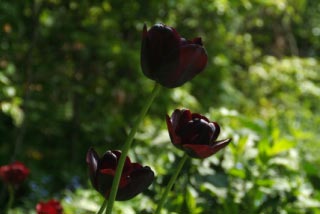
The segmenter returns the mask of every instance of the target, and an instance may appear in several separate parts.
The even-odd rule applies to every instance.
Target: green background
[[[37,201],[55,198],[61,201],[66,214],[77,213],[95,213],[102,202],[100,195],[94,191],[89,182],[85,157],[88,147],[94,147],[100,155],[108,149],[120,149],[141,108],[152,89],[153,82],[145,77],[140,70],[140,52],[142,27],[145,22],[149,27],[160,22],[176,28],[183,37],[190,39],[201,36],[208,55],[208,64],[204,72],[188,83],[176,89],[162,89],[141,125],[129,154],[132,160],[150,166],[156,173],[156,178],[149,190],[127,202],[116,202],[113,213],[152,213],[163,190],[183,153],[172,146],[165,126],[165,115],[172,113],[175,108],[188,108],[193,112],[200,112],[221,125],[220,140],[231,136],[234,140],[226,149],[205,160],[188,160],[165,205],[164,213],[219,213],[224,214],[247,213],[320,213],[320,130],[320,60],[320,2],[311,0],[147,0],[74,1],[52,0],[2,1],[0,8],[0,166],[15,160],[23,161],[31,171],[30,176],[16,192],[16,199],[11,213],[34,213]],[[5,207],[8,198],[5,185],[0,182],[0,208]]]

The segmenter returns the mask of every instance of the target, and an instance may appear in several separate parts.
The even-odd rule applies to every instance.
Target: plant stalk
[[[7,205],[7,213],[9,213],[9,211],[12,207],[14,200],[14,186],[10,184],[8,185],[9,199]]]
[[[172,188],[172,187],[176,180],[180,172],[188,157],[186,153],[185,153],[183,157],[181,159],[176,169],[164,191],[156,209],[155,214],[160,214],[161,210],[169,192]]]
[[[159,84],[155,83],[155,85],[148,99],[146,100],[145,105],[141,111],[140,114],[136,120],[136,121],[128,136],[122,149],[122,153],[119,160],[113,182],[107,205],[106,214],[111,214],[113,206],[116,196],[122,172],[127,155],[130,148],[135,135],[137,131],[140,124],[145,116],[151,105],[154,99],[159,92],[161,88]]]
[[[103,213],[105,209],[107,204],[107,200],[104,200],[103,204],[102,205],[97,213],[98,214],[103,214]]]

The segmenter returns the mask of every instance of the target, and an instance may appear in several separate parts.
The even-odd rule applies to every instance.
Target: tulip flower
[[[110,192],[113,180],[121,153],[120,151],[108,151],[100,158],[94,149],[90,148],[87,154],[86,159],[89,169],[90,179],[93,186],[101,195],[108,199]],[[126,157],[125,164],[121,176],[118,191],[116,196],[116,200],[121,201],[128,200],[132,198],[142,192],[148,188],[152,182],[154,178],[154,174],[152,170],[147,166],[144,167],[138,163],[132,163],[128,157]]]
[[[201,159],[209,157],[228,145],[231,139],[227,139],[216,141],[220,132],[220,126],[215,122],[210,122],[206,117],[196,113],[191,113],[190,110],[184,109],[181,110],[177,109],[172,114],[171,119],[167,114],[166,119],[169,134],[173,145],[180,149],[184,151],[190,156],[194,158],[199,158]]]
[[[37,214],[61,214],[63,213],[63,209],[59,201],[55,200],[56,199],[52,199],[46,202],[39,202],[36,206],[36,210]]]
[[[186,82],[191,80],[198,74],[203,71],[207,63],[207,55],[202,43],[201,38],[195,38],[191,40],[187,40],[181,37],[177,31],[173,28],[162,24],[156,24],[147,32],[147,25],[144,25],[142,37],[141,58],[141,65],[143,73],[149,78],[168,88],[174,88],[182,85]]]
[[[0,167],[0,178],[6,183],[12,185],[17,185],[21,183],[26,179],[29,174],[29,170],[23,163],[16,161],[11,164],[7,165],[4,165]]]

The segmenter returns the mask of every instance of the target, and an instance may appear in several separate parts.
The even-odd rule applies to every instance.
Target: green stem
[[[121,176],[121,175],[127,155],[132,143],[134,137],[141,122],[146,114],[152,103],[157,94],[159,93],[160,89],[160,85],[156,83],[151,94],[149,98],[146,100],[145,105],[141,111],[129,135],[123,146],[122,151],[118,164],[114,178],[107,206],[106,213],[107,214],[111,214],[113,206],[116,196]]]
[[[103,214],[103,213],[105,209],[107,204],[107,200],[104,200],[104,201],[102,205],[97,214]]]
[[[8,185],[9,199],[7,205],[7,211],[8,213],[11,208],[13,204],[14,200],[14,186],[10,184]]]
[[[184,155],[180,161],[177,168],[176,168],[174,173],[171,178],[167,186],[162,195],[161,199],[155,212],[155,214],[159,214],[166,199],[169,192],[172,188],[173,184],[174,184],[176,179],[177,179],[178,175],[180,172],[182,168],[188,157],[187,154],[184,154]]]

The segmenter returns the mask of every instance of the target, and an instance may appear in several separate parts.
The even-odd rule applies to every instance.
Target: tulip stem
[[[104,200],[104,201],[101,207],[97,213],[98,214],[103,214],[103,212],[105,209],[107,204],[107,200]]]
[[[184,155],[181,159],[170,180],[164,191],[156,209],[155,214],[160,214],[162,207],[166,199],[169,192],[172,188],[172,187],[176,180],[182,168],[188,157],[187,153],[186,155],[185,153]]]
[[[7,205],[7,211],[8,213],[11,208],[13,204],[14,200],[14,186],[10,184],[8,186],[9,199]]]
[[[140,114],[136,120],[134,125],[131,130],[122,148],[122,153],[119,160],[116,171],[113,181],[111,191],[110,193],[106,211],[106,214],[111,214],[112,210],[119,184],[126,157],[130,148],[134,137],[136,132],[137,132],[139,126],[151,105],[154,99],[159,92],[161,88],[159,84],[155,83],[154,87],[149,97],[146,101],[144,106],[141,111]]]

